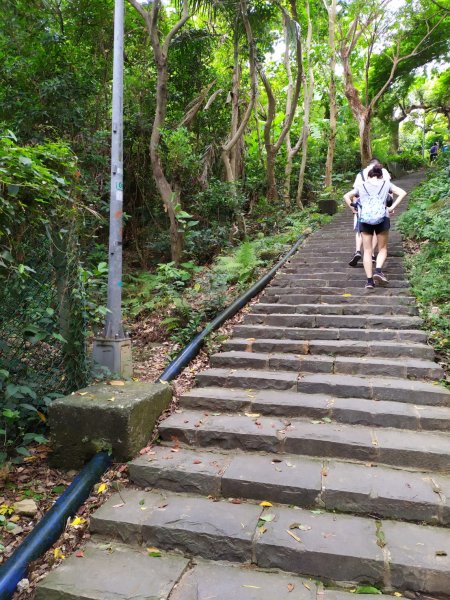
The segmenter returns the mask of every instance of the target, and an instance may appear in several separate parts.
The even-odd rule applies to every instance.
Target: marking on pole
[[[116,182],[116,189],[119,190],[123,190],[123,182]],[[117,172],[119,173],[119,168]]]
[[[123,282],[121,281],[119,281],[118,284],[119,287],[123,287]]]
[[[123,192],[119,190],[117,190],[116,193],[116,201],[119,202],[123,202]]]

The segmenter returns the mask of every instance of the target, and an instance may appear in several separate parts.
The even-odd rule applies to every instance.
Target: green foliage
[[[408,209],[398,220],[399,229],[409,238],[420,243],[420,250],[409,258],[408,263],[409,275],[413,290],[420,304],[421,313],[431,333],[432,340],[438,350],[450,359],[450,231],[448,225],[450,217],[450,157],[441,156],[439,163],[429,174],[427,178],[411,195]]]
[[[254,274],[257,268],[262,263],[257,258],[254,245],[248,241],[244,241],[232,255],[219,257],[216,265],[214,269],[217,274],[224,276],[227,283],[237,283],[242,286],[250,280]]]

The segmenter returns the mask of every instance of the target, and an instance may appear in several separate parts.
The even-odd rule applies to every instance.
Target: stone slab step
[[[266,389],[275,390],[287,390],[313,394],[325,394],[340,397],[353,397],[377,400],[383,400],[435,406],[450,406],[450,392],[440,385],[421,381],[406,380],[392,377],[362,377],[354,375],[346,375],[319,373],[305,374],[300,377],[294,372],[282,371],[210,368],[197,374],[196,380],[200,386],[207,387],[211,386],[218,387],[262,390]]]
[[[190,410],[200,410],[208,413],[235,412],[276,416],[290,418],[308,418],[316,420],[329,419],[338,422],[378,427],[392,427],[404,429],[438,431],[448,432],[450,428],[450,407],[421,405],[390,401],[355,398],[341,398],[323,394],[304,394],[297,392],[266,390],[261,391],[207,387],[208,388],[195,388],[180,397],[180,407]]]
[[[336,249],[335,247],[334,240],[330,239],[317,245],[315,248],[307,246],[298,251],[300,259],[307,259],[311,257],[314,258],[318,256],[323,257],[327,256],[331,257],[335,260],[339,260],[341,258],[345,260],[351,251],[350,246],[346,249]],[[390,257],[404,257],[404,251],[398,248],[390,247],[388,255]]]
[[[339,287],[310,285],[306,286],[297,286],[295,282],[290,285],[283,285],[271,286],[265,293],[269,295],[274,294],[281,295],[285,294],[290,295],[304,294],[315,295],[333,295],[342,296],[347,293],[355,297],[355,303],[361,297],[394,296],[399,299],[402,296],[411,297],[411,291],[407,288],[401,288],[383,287],[377,286],[374,290],[368,291],[364,288],[366,279],[362,274],[360,286],[355,282],[350,281],[347,286],[341,284]]]
[[[277,279],[285,279],[289,281],[307,281],[313,279],[356,281],[361,281],[361,277],[365,277],[362,269],[356,269],[348,267],[350,268],[346,271],[340,270],[342,271],[335,270],[323,271],[315,269],[313,270],[309,269],[304,272],[294,273],[285,272],[277,274]],[[407,279],[403,273],[396,272],[394,273],[386,268],[384,270],[389,280],[392,279],[398,281],[407,281]]]
[[[310,267],[305,265],[295,266],[286,266],[279,272],[287,274],[308,275],[318,274],[316,275],[327,274],[325,275],[335,274],[351,276],[360,276],[363,269],[362,260],[360,260],[358,264],[354,267],[349,266],[348,264],[333,263],[333,267],[327,266],[317,266],[316,264],[314,271]],[[400,265],[391,265],[388,269],[387,265],[383,268],[391,274],[396,273],[403,275],[407,274],[405,268]]]
[[[318,295],[298,294],[280,293],[272,291],[268,288],[262,296],[262,301],[270,303],[293,304],[333,304],[364,305],[373,305],[393,306],[397,307],[402,306],[415,306],[415,298],[406,296],[399,297],[391,296],[383,296],[368,294],[360,296],[356,299],[350,295],[344,295],[340,296],[334,295]]]
[[[261,324],[277,326],[317,328],[325,328],[329,327],[336,328],[369,329],[379,328],[384,329],[419,329],[423,323],[421,318],[414,316],[406,316],[402,315],[396,316],[372,315],[328,315],[272,313],[267,315],[254,313],[247,313],[244,318],[244,324]]]
[[[62,563],[39,584],[35,596],[36,600],[168,600],[173,589],[189,565],[189,560],[181,556],[173,555],[166,555],[159,557],[150,557],[145,549],[135,548],[113,542],[90,543],[83,548],[83,557],[79,558],[73,555]]]
[[[268,352],[282,352],[299,354],[353,356],[365,357],[420,358],[433,360],[435,355],[433,348],[425,344],[408,342],[370,341],[344,340],[310,340],[306,341],[291,339],[250,338],[246,339],[235,337],[226,341],[223,347],[225,351]]]
[[[268,573],[260,569],[236,564],[222,564],[199,559],[194,562],[172,553],[161,552],[161,557],[149,557],[146,551],[116,543],[94,544],[90,543],[84,549],[83,561],[71,556],[56,572],[51,572],[39,586],[36,600],[57,600],[75,598],[69,592],[77,590],[77,599],[91,600],[170,600],[220,600],[271,600],[275,597],[279,600],[292,600],[292,593],[295,589],[296,598],[302,600],[317,600],[318,595],[324,600],[352,600],[350,593],[345,591],[326,589],[312,581],[292,573],[274,572]],[[101,588],[97,568],[103,559],[103,555],[110,555],[121,558],[119,565],[123,569]],[[126,567],[137,557],[145,571],[145,576],[137,575],[143,586],[137,586],[133,575],[136,570],[125,571]],[[395,596],[377,595],[382,600],[394,600]],[[84,582],[81,591],[78,581]],[[362,600],[367,599],[367,595],[362,595]],[[184,571],[179,569],[185,564]],[[109,548],[101,550],[105,545]]]
[[[279,313],[286,314],[297,314],[340,315],[382,315],[386,316],[399,315],[408,315],[413,316],[418,315],[418,308],[412,305],[408,306],[395,305],[387,306],[385,305],[349,303],[328,304],[310,303],[299,303],[295,305],[291,303],[272,303],[262,301],[252,306],[252,312],[258,314],[258,313],[269,314]]]
[[[350,281],[348,286],[330,287],[312,285],[304,287],[296,286],[295,281],[292,285],[286,286],[271,286],[266,290],[265,295],[269,296],[273,295],[277,295],[281,297],[284,295],[302,295],[317,296],[321,295],[330,296],[340,296],[347,297],[354,296],[354,302],[359,302],[359,298],[383,296],[392,296],[399,299],[404,296],[411,298],[411,292],[408,288],[377,287],[373,290],[369,292],[364,288],[366,280],[363,275],[359,286],[356,281]]]
[[[335,327],[323,328],[294,327],[272,326],[255,324],[257,325],[237,325],[234,329],[234,334],[240,338],[265,338],[299,340],[350,340],[366,342],[375,341],[382,341],[426,343],[428,337],[425,331],[418,330],[370,329],[358,329],[344,328],[340,329]]]
[[[355,516],[324,513],[316,514],[306,510],[281,507],[271,507],[263,512],[261,507],[246,503],[239,504],[223,501],[215,502],[203,498],[180,496],[170,493],[127,490],[120,495],[113,495],[91,518],[92,532],[131,543],[150,545],[166,550],[177,550],[190,556],[194,555],[209,559],[249,563],[253,561],[258,567],[281,569],[305,575],[339,581],[362,581],[383,586],[446,595],[450,585],[450,531],[441,528],[369,519]],[[263,529],[258,529],[259,518],[268,516]],[[299,524],[303,529],[292,529],[294,524]],[[121,508],[113,508],[121,503]]]
[[[142,487],[166,489],[175,492],[217,497],[263,500],[306,508],[315,508],[412,521],[446,525],[450,524],[450,478],[433,473],[403,470],[387,467],[288,455],[263,455],[254,453],[236,454],[182,448],[174,454],[171,447],[161,446],[154,448],[151,455],[140,456],[129,464],[130,477],[133,483]]]
[[[379,463],[423,470],[448,471],[450,460],[450,437],[443,433],[435,432],[400,430],[392,428],[373,428],[364,426],[335,423],[315,422],[304,419],[285,419],[278,417],[240,415],[216,414],[186,410],[181,413],[172,414],[160,426],[160,436],[165,441],[177,440],[181,443],[191,446],[241,450],[259,452],[288,453],[325,458],[336,458]]]
[[[376,378],[341,375],[311,374],[304,376],[299,380],[297,388],[299,392],[316,394],[323,393],[340,397],[357,397],[378,400],[383,400],[435,406],[450,406],[450,392],[438,384],[394,378]]]
[[[180,585],[174,592],[170,600],[275,600],[316,600],[320,598],[324,600],[353,600],[353,596],[347,592],[330,589],[326,589],[310,579],[301,578],[295,574],[277,573],[273,572],[267,573],[253,567],[242,567],[226,565],[219,565],[204,561],[200,561],[197,565],[185,575]],[[396,596],[378,595],[376,599],[387,600],[394,600]],[[372,600],[366,595],[358,596],[363,600]]]
[[[353,285],[357,284],[357,281],[347,281],[346,275],[339,278],[336,277],[328,279],[303,279],[295,276],[291,277],[287,275],[285,275],[274,278],[271,283],[271,287],[285,287],[294,286],[300,288],[318,288],[322,287],[327,288],[340,288],[344,285]],[[410,288],[410,283],[404,280],[391,279],[388,286],[390,289],[405,288]],[[361,277],[363,284],[360,288],[364,289],[365,277],[363,274]]]
[[[287,353],[269,353],[245,351],[228,351],[212,355],[210,361],[212,367],[223,368],[258,369],[292,371],[299,373],[311,372],[365,375],[363,376],[378,375],[384,377],[402,377],[412,379],[424,379],[439,380],[445,375],[442,368],[434,362],[426,359],[404,358],[382,358],[376,357],[338,356],[334,357],[326,355],[299,355]]]

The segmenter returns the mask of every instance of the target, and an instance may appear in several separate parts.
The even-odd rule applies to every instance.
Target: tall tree
[[[282,127],[277,139],[274,139],[273,127],[276,115],[277,105],[277,101],[271,84],[265,73],[263,68],[259,68],[259,74],[266,92],[268,105],[267,110],[267,115],[264,130],[264,142],[266,153],[267,196],[269,200],[276,200],[278,196],[276,177],[275,173],[276,157],[285,140],[286,136],[291,128],[294,117],[297,107],[301,89],[303,69],[302,68],[302,48],[295,0],[291,0],[290,4],[291,10],[291,15],[283,9],[282,14],[285,24],[285,31],[291,30],[294,38],[295,52],[296,78],[287,100],[285,111],[285,115]],[[289,44],[289,40],[287,37],[284,43]]]
[[[399,27],[395,21],[400,15],[388,10],[390,0],[375,0],[369,4],[358,2],[351,6],[350,22],[342,17],[338,23],[339,31],[339,50],[344,72],[345,93],[354,117],[358,123],[360,138],[360,148],[361,162],[366,165],[371,156],[371,125],[376,106],[394,80],[399,65],[420,56],[426,43],[430,38],[444,34],[442,24],[448,18],[448,14],[440,14],[426,9],[422,11],[418,20],[417,8],[409,4],[402,13],[403,27]],[[390,66],[384,78],[375,86],[369,86],[369,81],[375,53],[379,44],[384,45],[383,60],[388,61]],[[355,83],[354,62],[364,53],[364,64],[362,76],[362,94]]]
[[[325,178],[324,183],[325,187],[332,187],[332,177],[334,157],[336,143],[337,125],[337,111],[336,88],[336,64],[337,60],[336,41],[336,29],[337,7],[336,0],[331,0],[328,5],[327,0],[323,0],[328,16],[328,35],[329,57],[329,129],[328,146],[325,170]]]

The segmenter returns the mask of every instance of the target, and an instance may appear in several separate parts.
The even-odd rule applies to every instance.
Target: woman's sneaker
[[[374,281],[368,280],[365,286],[365,289],[368,290],[373,290],[375,287]]]
[[[359,261],[362,257],[361,252],[357,251],[354,255],[350,262],[349,263],[348,262],[349,266],[356,267]]]
[[[383,286],[387,286],[389,282],[386,276],[381,271],[379,272],[375,272],[373,276],[373,280],[379,285]]]

